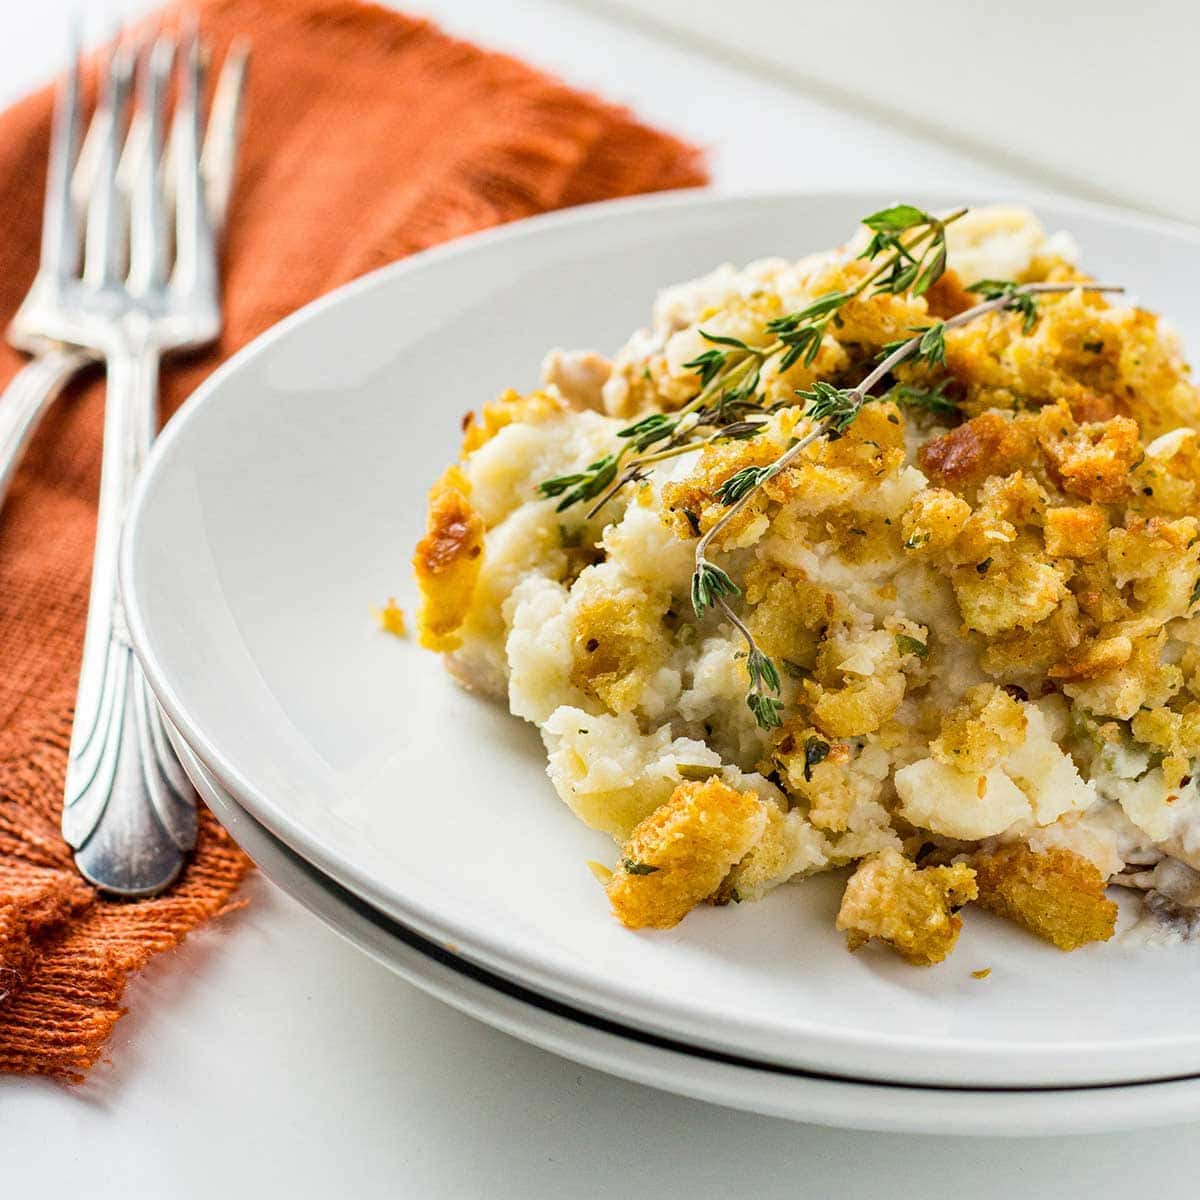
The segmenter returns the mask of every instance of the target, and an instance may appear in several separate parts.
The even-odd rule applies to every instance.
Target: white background
[[[251,907],[200,932],[179,952],[159,958],[131,987],[108,1062],[79,1090],[36,1080],[0,1079],[0,1197],[239,1197],[243,1196],[426,1197],[820,1197],[1025,1198],[1143,1193],[1161,1200],[1196,1195],[1197,1128],[1034,1142],[857,1134],[789,1124],[679,1099],[577,1067],[490,1030],[432,1001],[349,947],[259,878],[248,887]],[[1012,65],[1013,31],[994,38],[990,22],[1045,23],[1061,39],[1068,6],[1021,0],[1012,4],[834,5],[710,4],[705,0],[602,0],[581,6],[537,0],[427,0],[418,6],[455,31],[546,66],[710,147],[718,186],[737,189],[878,184],[901,194],[905,185],[1058,185],[1083,194],[1119,194],[1153,208],[1192,212],[1178,173],[1144,184],[1119,166],[1140,167],[1157,142],[1125,139],[1121,158],[1105,158],[1084,138],[1083,169],[1063,158],[1047,161],[1033,140],[997,142],[994,128],[976,119],[978,92]],[[51,72],[76,0],[0,1],[0,103],[11,100]],[[872,57],[924,29],[938,40],[969,37],[974,62],[935,94],[936,112],[912,113],[928,93],[917,75],[906,108],[890,99]],[[1087,35],[1093,63],[1122,55],[1121,26],[1102,22]],[[1022,87],[1057,97],[1063,82],[1043,57],[1021,75]],[[846,19],[855,22],[854,74],[841,71],[844,54],[821,52]],[[867,8],[914,14],[887,38],[862,15]],[[764,37],[774,19],[797,22],[804,13],[812,36]],[[1125,92],[1132,115],[1156,113],[1161,96]],[[620,3],[642,11],[636,27],[618,25],[612,14]],[[921,133],[940,125],[954,131],[950,141]],[[1079,121],[1101,120],[1089,96]]]

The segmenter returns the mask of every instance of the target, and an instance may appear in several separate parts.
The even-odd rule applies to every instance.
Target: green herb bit
[[[991,556],[989,556],[977,564],[975,568],[978,574],[982,575],[986,575],[994,560]]]
[[[1200,579],[1198,579],[1194,587],[1189,600],[1189,609],[1198,603],[1200,603]]]
[[[771,477],[774,472],[772,465],[763,467],[748,467],[740,469],[724,481],[716,490],[714,494],[716,499],[723,504],[733,504]]]
[[[815,735],[810,737],[805,741],[803,776],[806,782],[812,782],[812,769],[828,758],[831,748],[829,744]]]
[[[815,359],[823,340],[825,326],[823,322],[817,325],[808,325],[789,333],[781,333],[778,338],[787,348],[780,361],[779,370],[784,373],[798,361],[802,361],[808,367]]]
[[[714,334],[698,328],[699,335],[707,341],[716,345],[720,345],[738,349],[750,354],[757,354],[759,351],[742,340],[733,337]]]
[[[906,384],[901,384],[892,389],[891,398],[902,407],[914,409],[922,409],[936,415],[957,415],[959,410],[956,404],[945,396],[944,392],[948,381],[943,381],[932,387]]]
[[[711,765],[680,762],[675,765],[680,777],[686,780],[700,782],[705,781],[720,773],[721,769],[720,765]]]
[[[1104,340],[1085,340],[1082,344],[1082,349],[1087,352],[1097,354],[1101,353],[1104,348]]]
[[[718,437],[735,440],[748,440],[761,434],[766,426],[766,422],[761,420],[756,421],[746,420],[747,421],[734,422],[719,428]]]
[[[691,593],[693,608],[699,618],[703,617],[706,610],[714,605],[720,597],[741,595],[740,589],[724,571],[705,560],[700,560],[693,575]]]
[[[945,365],[946,359],[945,336],[945,323],[940,321],[920,332],[921,338],[913,355],[914,359],[921,360],[935,366]]]
[[[572,528],[560,523],[558,527],[561,547],[565,549],[574,549],[581,547],[583,534],[583,526]]]
[[[678,420],[662,413],[652,413],[618,432],[617,437],[624,439],[629,439],[635,450],[641,452],[660,441],[670,437],[678,426]]]
[[[781,711],[783,707],[782,700],[751,691],[747,696],[747,705],[753,714],[759,727],[765,730],[769,730],[780,727],[782,723]]]
[[[841,389],[825,381],[816,381],[809,391],[797,390],[795,395],[809,403],[805,414],[813,420],[826,423],[840,435],[846,430],[858,415],[864,400],[863,394],[856,389]]]
[[[637,876],[644,876],[652,874],[660,870],[659,867],[628,858],[622,858],[621,863],[627,874]]]
[[[945,323],[940,321],[931,326],[914,327],[909,330],[910,335],[919,335],[916,347],[906,356],[914,362],[926,362],[933,366],[944,366],[946,361],[945,336]],[[882,348],[879,355],[881,360],[889,357],[897,351],[910,345],[913,340],[912,336],[886,343]]]
[[[945,240],[945,225],[963,214],[959,212],[945,222],[914,206],[902,204],[883,210],[864,219],[864,223],[874,234],[860,257],[872,260],[889,251],[894,255],[887,268],[874,282],[874,291],[898,294],[911,290],[914,296],[923,295],[944,273],[947,260]],[[925,229],[925,233],[906,245],[900,240],[902,234],[915,229]],[[917,257],[913,252],[927,238],[928,242]]]
[[[818,318],[829,316],[855,296],[854,292],[833,291],[820,296],[804,308],[770,320],[766,327],[769,333],[786,334],[795,332],[804,324]]]
[[[1022,331],[1027,334],[1032,330],[1037,320],[1037,303],[1033,294],[1021,285],[1012,281],[982,280],[966,288],[969,292],[981,295],[986,300],[996,300],[1007,298],[1004,309],[1022,315]]]
[[[753,689],[761,691],[765,688],[774,693],[778,693],[781,685],[780,677],[772,660],[756,647],[749,651],[747,658],[747,668]]]
[[[929,653],[929,645],[907,635],[897,634],[895,640],[898,651],[903,655],[911,654],[921,659],[927,658]]]
[[[898,204],[879,211],[863,218],[861,223],[873,231],[883,233],[898,234],[924,224],[930,223],[933,219],[926,212],[915,206],[907,204]],[[871,256],[864,253],[865,258]]]
[[[561,512],[578,502],[593,499],[602,494],[616,476],[618,465],[618,454],[609,454],[588,465],[583,472],[561,475],[544,481],[537,486],[542,497],[549,498],[562,495],[562,499],[555,510]]]
[[[699,376],[702,387],[706,387],[720,372],[725,367],[727,356],[726,352],[716,349],[710,349],[683,364],[686,369],[695,371]]]
[[[706,350],[691,360],[683,364],[686,369],[693,370],[699,374],[702,388],[706,388],[718,378],[728,365],[731,351],[737,351],[760,360],[763,356],[763,352],[739,339],[715,334],[699,329],[699,335],[714,347]],[[749,380],[742,382],[733,392],[729,393],[730,397],[752,395],[758,384],[759,373],[757,365]]]

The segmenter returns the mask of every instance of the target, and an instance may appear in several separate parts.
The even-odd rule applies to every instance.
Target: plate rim
[[[167,730],[190,779],[242,848],[255,859],[277,855],[270,867],[260,866],[270,881],[355,947],[438,1000],[504,1032],[566,1058],[634,1082],[714,1104],[800,1122],[883,1132],[950,1134],[957,1136],[1046,1136],[1106,1132],[1188,1121],[1200,1113],[1200,1079],[1064,1088],[957,1088],[883,1083],[728,1059],[685,1044],[659,1045],[636,1029],[625,1029],[584,1012],[556,1012],[567,1007],[516,984],[523,996],[506,992],[458,965],[465,960],[434,945],[325,875],[260,823],[221,787],[176,729]],[[402,944],[415,956],[407,968],[362,941],[333,919],[309,892],[276,879],[282,862],[321,894],[336,911],[346,910]],[[1098,1113],[1089,1101],[1104,1099],[1131,1106],[1133,1111]],[[756,1103],[751,1088],[774,1083],[772,1101]],[[472,1003],[460,991],[466,979],[486,990]],[[587,1038],[587,1048],[571,1047],[571,1036]],[[949,1102],[922,1116],[923,1107],[937,1101]],[[538,1021],[557,1027],[557,1036],[539,1029]],[[494,992],[505,998],[491,1008],[487,1002]],[[640,1058],[614,1060],[622,1050]],[[808,1098],[795,1094],[803,1088],[816,1094]],[[731,1100],[731,1080],[738,1086]],[[893,1104],[902,1094],[905,1105]]]
[[[142,515],[162,465],[197,415],[230,377],[293,331],[360,294],[387,286],[394,279],[434,268],[444,260],[468,255],[497,243],[507,245],[557,230],[606,220],[699,207],[717,208],[811,202],[862,206],[888,202],[884,189],[833,188],[804,190],[724,191],[693,189],[602,202],[550,213],[478,232],[385,265],[320,296],[264,331],[211,373],[184,402],[158,438],[135,489],[127,517],[120,558],[120,583],[132,645],[153,692],[190,745],[195,746],[218,780],[262,824],[304,858],[332,877],[331,863],[342,865],[342,885],[425,933],[469,947],[470,956],[505,974],[535,981],[537,990],[559,995],[572,1004],[583,1002],[579,988],[518,947],[499,945],[456,922],[322,846],[320,836],[308,830],[231,762],[191,717],[154,650],[135,581],[134,550]],[[1200,247],[1200,228],[1112,206],[1013,189],[992,191],[990,201],[1050,207],[1069,218],[1072,214],[1178,238]],[[962,1052],[962,1041],[928,1036],[917,1040],[859,1030],[852,1033],[822,1029],[821,1042],[884,1055],[903,1046],[905,1054]],[[638,1023],[655,1029],[656,1018],[644,998],[588,980],[588,1004],[616,1019],[629,1020],[630,1007],[638,1009]],[[1026,1061],[1053,1055],[1055,1048],[1049,1044],[1007,1042],[997,1045],[975,1044],[970,1052],[981,1062],[1000,1063],[1019,1055]],[[708,1022],[677,1007],[670,1010],[672,1034],[687,1026],[698,1043],[714,1042],[701,1031]],[[1114,1054],[1110,1041],[1072,1042],[1071,1055]],[[913,188],[922,204],[941,208],[948,192]],[[1179,1047],[1179,1038],[1139,1039],[1137,1049]],[[1199,1077],[1200,1071],[1187,1076],[1138,1076],[1136,1083]]]

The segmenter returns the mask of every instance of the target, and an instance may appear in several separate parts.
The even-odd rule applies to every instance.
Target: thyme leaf
[[[706,610],[714,605],[720,597],[741,595],[740,589],[724,571],[705,560],[700,560],[692,577],[691,594],[693,608],[698,618],[702,618]]]
[[[772,473],[772,468],[768,466],[763,468],[749,467],[740,469],[724,481],[716,490],[715,499],[724,504],[734,503],[769,479]]]
[[[562,495],[562,499],[555,509],[558,513],[578,502],[593,499],[605,490],[615,477],[619,460],[617,454],[611,453],[590,464],[581,472],[557,476],[539,483],[538,488],[541,495],[548,498]]]
[[[621,863],[627,874],[637,876],[643,876],[655,873],[661,869],[657,866],[655,866],[642,862],[627,858],[622,858]]]
[[[747,695],[746,702],[760,728],[768,730],[780,727],[782,723],[782,718],[781,714],[783,705],[781,700],[758,693],[751,692]]]
[[[912,654],[921,659],[927,658],[929,653],[929,646],[915,638],[902,634],[897,634],[895,640],[898,651],[903,655]]]
[[[829,744],[813,734],[805,741],[803,776],[806,782],[812,782],[812,769],[827,759],[831,749]]]
[[[1037,302],[1031,291],[1012,281],[982,280],[966,288],[969,292],[980,295],[986,300],[1006,299],[1005,309],[1021,315],[1023,332],[1027,334],[1032,330],[1037,320]]]
[[[809,403],[805,413],[813,420],[826,423],[838,434],[843,433],[858,415],[864,400],[863,393],[858,389],[841,389],[825,381],[816,381],[808,391],[797,390],[796,395]]]

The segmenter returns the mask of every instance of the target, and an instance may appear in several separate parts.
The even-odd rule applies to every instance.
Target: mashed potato
[[[1154,315],[1079,288],[1039,296],[1034,320],[1001,309],[945,333],[945,360],[900,364],[839,438],[820,438],[760,488],[713,539],[710,550],[739,588],[735,605],[757,647],[779,668],[779,725],[765,728],[748,706],[746,639],[717,609],[697,618],[689,598],[697,541],[730,511],[723,487],[736,472],[767,465],[814,427],[796,391],[861,380],[889,343],[979,301],[965,289],[981,279],[1083,283],[1068,237],[1048,237],[1028,212],[1000,208],[971,213],[948,227],[948,270],[926,295],[863,292],[841,308],[809,361],[765,363],[755,392],[764,425],[753,438],[720,440],[658,464],[595,512],[539,495],[540,482],[599,462],[634,418],[676,411],[699,392],[696,360],[722,336],[762,346],[766,322],[862,280],[864,236],[825,255],[728,267],[661,293],[650,320],[611,361],[595,353],[551,352],[540,391],[502,396],[467,422],[461,458],[431,490],[428,533],[417,549],[421,637],[464,685],[494,696],[543,732],[553,788],[580,818],[622,845],[608,894],[626,925],[670,926],[696,904],[752,900],[790,879],[854,863],[839,924],[853,947],[877,937],[916,963],[939,962],[955,944],[961,906],[977,900],[1065,949],[1111,936],[1115,914],[1103,884],[1148,879],[1166,858],[1200,869],[1200,800],[1192,765],[1200,750],[1200,401],[1174,336]]]

